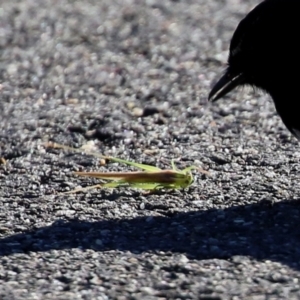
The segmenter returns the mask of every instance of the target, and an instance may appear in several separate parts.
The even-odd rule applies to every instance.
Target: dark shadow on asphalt
[[[220,258],[227,259],[235,255],[248,256],[258,260],[270,260],[280,262],[300,271],[300,200],[285,200],[271,205],[265,203],[251,204],[243,206],[237,206],[226,209],[212,209],[204,211],[198,211],[179,213],[164,217],[140,217],[132,219],[128,219],[91,222],[73,219],[67,221],[59,220],[50,226],[32,230],[0,239],[0,256],[11,255],[15,253],[23,253],[75,248],[90,249],[97,251],[117,250],[138,253],[149,251],[155,252],[162,251],[173,253],[185,253],[189,258],[202,259]]]

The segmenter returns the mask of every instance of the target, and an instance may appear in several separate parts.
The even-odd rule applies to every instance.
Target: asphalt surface
[[[224,70],[230,38],[239,21],[258,1],[216,0],[161,1],[107,0],[96,1],[36,0],[1,1],[0,6],[0,158],[0,299],[296,299],[300,299],[300,240],[299,223],[300,217],[299,144],[287,131],[276,114],[270,97],[247,88],[235,92],[214,104],[207,104],[207,96],[211,85]],[[101,189],[66,195],[59,193],[81,187],[96,184],[97,180],[75,177],[72,172],[78,170],[129,170],[118,164],[100,165],[97,157],[44,147],[48,140],[76,147],[92,145],[97,152],[167,168],[173,157],[180,169],[194,164],[210,172],[211,177],[193,170],[196,182],[187,190],[162,192],[148,195],[133,189]]]

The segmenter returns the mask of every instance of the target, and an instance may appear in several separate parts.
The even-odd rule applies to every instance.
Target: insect
[[[75,175],[92,177],[111,181],[107,183],[95,185],[88,187],[66,192],[66,194],[93,188],[105,188],[128,187],[146,190],[175,189],[183,189],[188,187],[193,183],[194,179],[191,170],[196,169],[201,171],[201,169],[195,166],[188,167],[182,170],[178,170],[175,165],[173,160],[171,161],[172,169],[167,170],[163,170],[157,167],[152,166],[129,161],[118,158],[91,153],[87,152],[87,153],[92,154],[104,159],[129,165],[140,169],[144,171],[128,172],[75,172]],[[48,147],[65,149],[75,151],[82,151],[82,149],[77,149],[54,143],[47,143]],[[203,173],[209,173],[203,170]]]

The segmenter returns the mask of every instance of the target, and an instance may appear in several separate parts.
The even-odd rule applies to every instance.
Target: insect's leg
[[[96,188],[102,188],[102,185],[98,184],[99,185],[87,186],[89,187],[80,188],[65,192],[59,193],[62,194],[70,194],[79,192],[88,190]]]
[[[107,188],[113,188],[123,186],[125,185],[123,181],[114,181],[112,182],[106,183],[102,185],[102,187]]]
[[[152,189],[154,190],[169,189],[177,189],[178,187],[176,185],[172,184],[160,184],[156,186]]]

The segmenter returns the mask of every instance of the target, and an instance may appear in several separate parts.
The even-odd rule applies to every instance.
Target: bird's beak
[[[239,85],[244,83],[244,79],[242,74],[235,75],[231,74],[227,69],[227,71],[219,80],[214,86],[209,94],[208,99],[208,100],[213,102],[221,98],[231,91]]]

